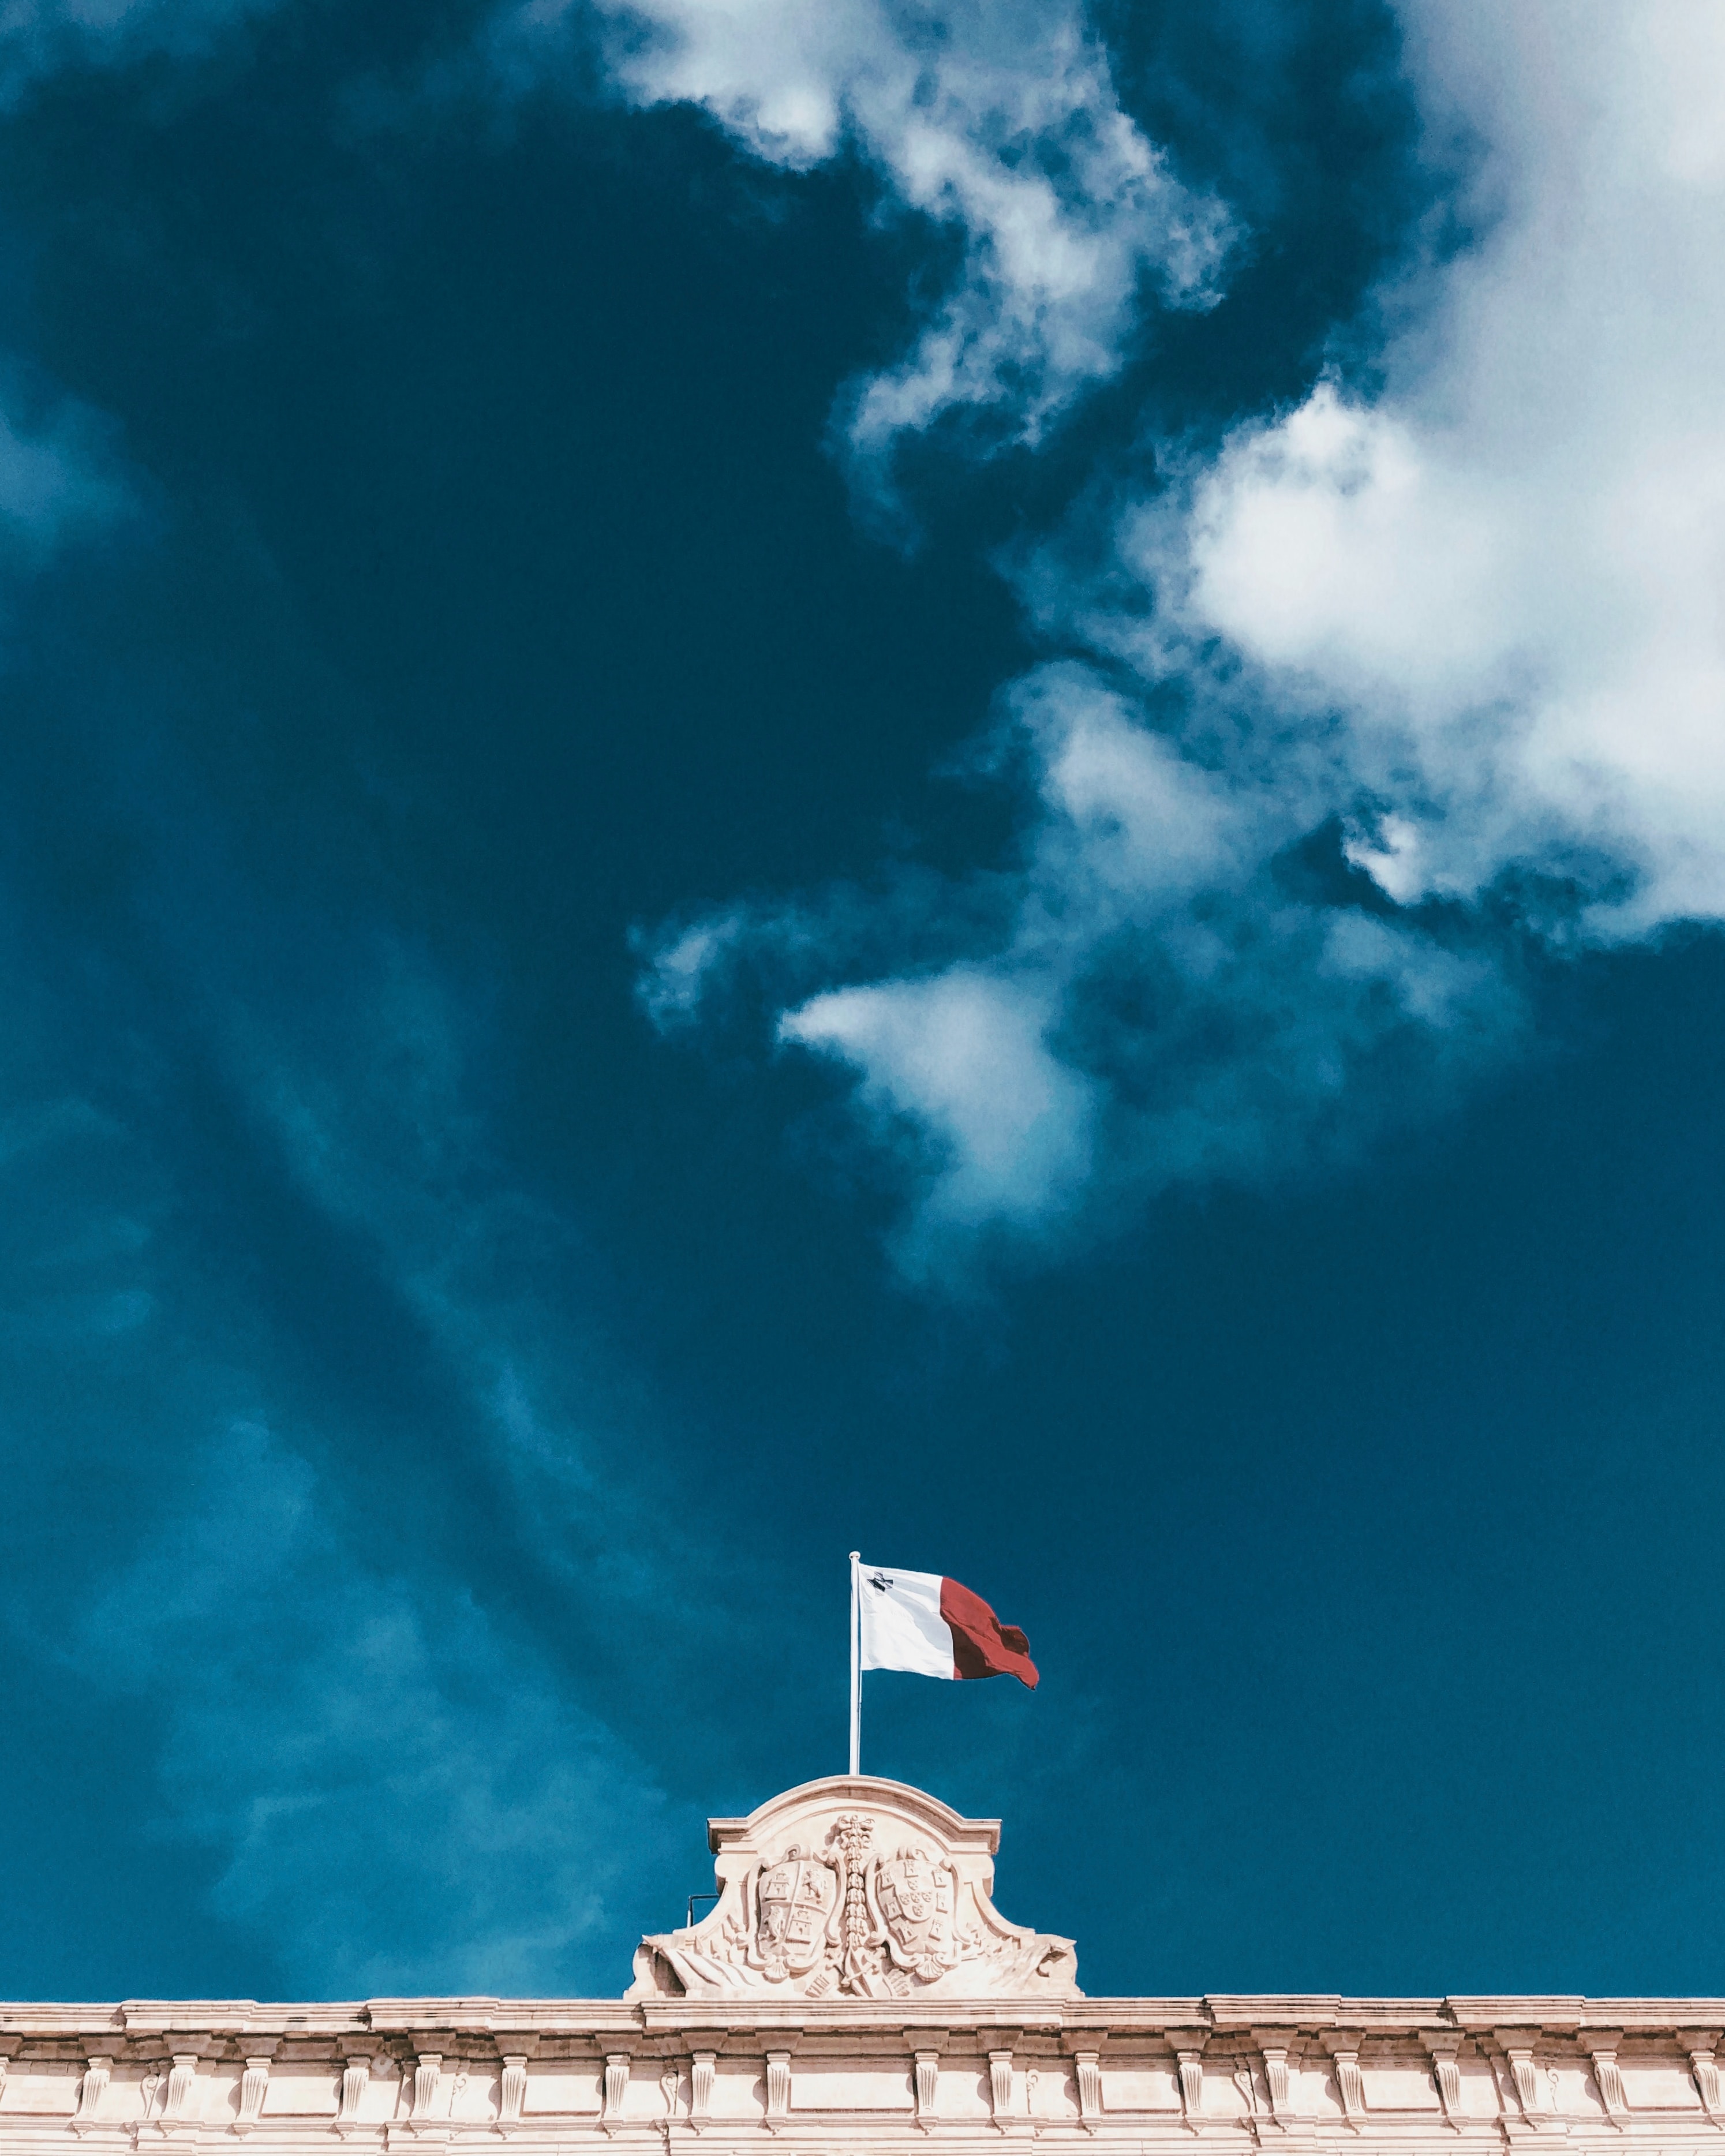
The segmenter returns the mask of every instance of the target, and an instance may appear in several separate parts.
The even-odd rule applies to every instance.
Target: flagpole
[[[860,1661],[859,1578],[860,1553],[850,1552],[850,1773],[854,1777],[860,1775]]]

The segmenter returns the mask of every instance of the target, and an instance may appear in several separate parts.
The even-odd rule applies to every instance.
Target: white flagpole
[[[855,1550],[849,1553],[850,1579],[850,1774],[854,1777],[860,1776],[860,1553]]]

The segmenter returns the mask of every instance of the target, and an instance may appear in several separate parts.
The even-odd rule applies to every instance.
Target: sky
[[[1004,1823],[996,1898],[1009,1917],[1075,1938],[1088,1993],[1712,1994],[1725,1932],[1725,21],[1678,0],[16,0],[0,14],[0,1948],[13,1998],[620,1995],[634,1947],[711,1881],[703,1825],[846,1763],[845,1553],[957,1577],[1029,1635],[1041,1686],[867,1677],[863,1765]]]

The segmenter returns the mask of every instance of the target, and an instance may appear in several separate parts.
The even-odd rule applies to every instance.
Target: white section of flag
[[[956,1679],[952,1633],[941,1609],[943,1576],[870,1565],[859,1566],[860,1668],[899,1670],[949,1679]]]

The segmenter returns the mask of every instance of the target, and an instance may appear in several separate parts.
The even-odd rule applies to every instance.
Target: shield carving
[[[833,1866],[793,1844],[778,1861],[761,1870],[757,1886],[756,1961],[773,1981],[806,1974],[824,1958],[837,1905],[839,1884]]]
[[[871,1880],[873,1897],[894,1962],[924,1981],[934,1981],[959,1964],[962,1955],[956,1912],[956,1879],[952,1866],[932,1859],[921,1848],[901,1850],[896,1857],[877,1859]]]

